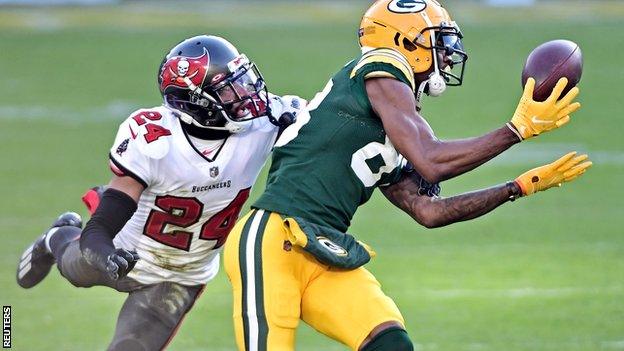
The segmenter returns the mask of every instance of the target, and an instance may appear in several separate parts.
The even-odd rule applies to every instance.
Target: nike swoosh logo
[[[130,132],[132,137],[132,139],[136,139],[137,135],[129,125]]]
[[[532,122],[536,124],[550,124],[554,122],[549,120],[545,120],[539,119],[537,116],[533,116],[531,119]]]

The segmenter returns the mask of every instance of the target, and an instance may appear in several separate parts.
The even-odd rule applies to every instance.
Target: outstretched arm
[[[479,217],[491,211],[506,202],[520,196],[520,189],[514,182],[446,198],[435,196],[431,197],[420,194],[419,177],[416,173],[405,174],[399,182],[381,189],[382,193],[396,206],[400,208],[420,224],[428,228],[442,227],[457,222],[464,221]]]
[[[444,141],[437,138],[428,123],[416,110],[415,100],[413,94],[407,85],[397,80],[390,78],[367,79],[366,84],[368,95],[374,110],[381,119],[385,130],[389,138],[400,153],[406,157],[414,167],[427,181],[434,183],[449,179],[471,170],[486,162],[520,141],[518,137],[506,126],[479,137],[459,140]]]
[[[399,152],[407,158],[418,172],[428,181],[434,183],[449,179],[471,170],[486,162],[527,137],[555,128],[569,121],[569,115],[581,105],[571,102],[578,92],[577,87],[558,102],[556,102],[565,85],[564,80],[553,91],[551,98],[545,102],[535,102],[531,100],[533,80],[529,80],[525,93],[511,123],[482,136],[466,139],[445,141],[438,139],[426,121],[416,110],[415,99],[411,90],[406,84],[391,78],[373,78],[366,81],[367,93],[373,109],[382,121],[387,135]],[[539,123],[552,118],[553,120],[540,126],[531,125],[531,117],[525,118],[533,114],[540,116]],[[518,130],[523,131],[522,138]]]
[[[453,223],[477,218],[489,212],[508,201],[512,201],[517,197],[530,195],[554,187],[560,187],[562,183],[572,181],[584,173],[593,164],[587,160],[587,155],[576,156],[576,153],[569,153],[553,163],[533,169],[519,176],[515,181],[485,189],[445,198],[423,194],[421,178],[417,172],[405,173],[399,182],[381,189],[382,193],[396,206],[400,208],[422,225],[428,228],[442,227]]]

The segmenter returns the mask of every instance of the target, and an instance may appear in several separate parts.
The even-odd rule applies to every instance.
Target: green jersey
[[[399,179],[405,160],[396,150],[386,135],[381,121],[372,109],[365,87],[365,79],[373,77],[392,77],[414,87],[412,71],[405,58],[399,52],[389,49],[378,49],[367,52],[348,64],[335,74],[322,91],[311,100],[306,109],[297,116],[297,121],[283,132],[275,146],[265,192],[252,207],[304,218],[310,222],[329,226],[341,231],[346,231],[357,208],[368,200],[377,186],[395,183]]]

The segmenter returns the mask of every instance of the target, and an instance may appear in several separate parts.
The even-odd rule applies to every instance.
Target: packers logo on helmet
[[[378,0],[367,10],[362,19],[359,31],[359,43],[364,51],[379,48],[389,48],[399,52],[406,58],[414,74],[429,74],[429,95],[440,95],[433,92],[435,86],[443,86],[437,90],[440,94],[446,85],[462,85],[464,69],[467,58],[462,42],[463,36],[458,26],[451,18],[448,12],[436,0]]]
[[[388,5],[388,10],[398,13],[414,13],[423,11],[427,6],[426,1],[422,0],[392,0]]]

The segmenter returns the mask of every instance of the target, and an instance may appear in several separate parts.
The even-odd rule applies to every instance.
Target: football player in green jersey
[[[438,183],[472,170],[520,141],[566,124],[581,104],[573,102],[579,91],[577,87],[559,99],[567,82],[561,79],[546,102],[532,101],[534,80],[529,80],[517,109],[509,123],[481,137],[448,141],[439,140],[420,113],[420,98],[423,93],[438,97],[448,85],[461,85],[467,56],[461,42],[462,34],[445,9],[433,0],[379,0],[365,13],[359,32],[363,54],[340,70],[282,135],[276,144],[266,190],[247,215],[234,228],[225,246],[225,267],[233,287],[235,334],[240,350],[293,350],[296,326],[301,319],[320,332],[356,350],[412,350],[413,346],[405,330],[403,317],[392,300],[383,293],[375,277],[362,266],[375,254],[368,246],[346,233],[356,209],[370,198],[375,188],[379,188],[390,201],[426,227],[437,227],[478,217],[507,202],[575,179],[591,165],[586,156],[570,153],[553,163],[529,171],[512,181],[486,189],[447,198],[440,197]]]

